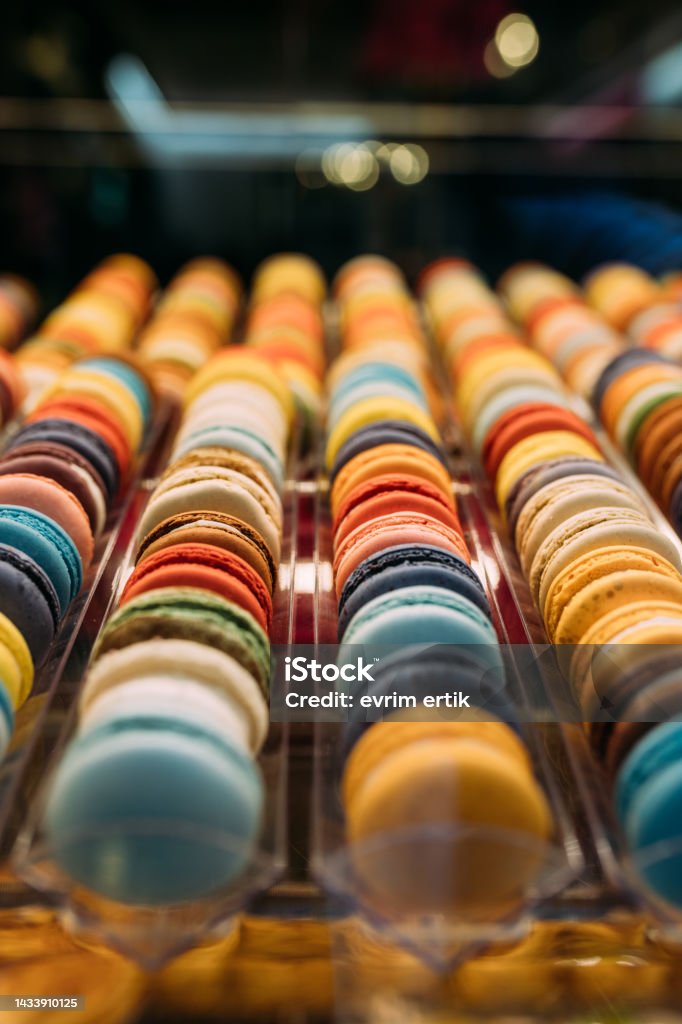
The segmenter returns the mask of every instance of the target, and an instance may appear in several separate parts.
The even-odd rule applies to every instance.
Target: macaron
[[[435,442],[439,440],[438,431],[430,415],[411,400],[400,398],[365,398],[354,405],[342,415],[328,436],[326,448],[326,461],[328,469],[332,468],[342,446],[355,432],[366,426],[385,420],[395,419],[416,426]]]
[[[50,518],[72,539],[80,557],[84,570],[91,564],[94,548],[94,539],[88,518],[83,507],[75,496],[68,490],[49,478],[26,473],[12,473],[0,476],[0,505],[10,505],[31,509]]]
[[[78,552],[70,536],[51,518],[33,510],[17,506],[2,505],[0,509],[0,543],[17,549],[28,555],[46,574],[55,590],[59,604],[59,612],[62,617],[68,606],[80,590],[83,578],[82,563]]]
[[[615,797],[616,809],[630,851],[632,868],[655,896],[676,906],[682,906],[682,893],[680,863],[680,823],[682,812],[682,723],[670,722],[655,726],[632,750],[618,773]]]
[[[195,588],[165,587],[133,598],[111,616],[100,635],[93,652],[93,657],[156,637],[165,639],[194,640],[230,655],[252,674],[267,694],[270,674],[269,645],[266,635],[254,618],[234,603],[212,593]]]
[[[681,565],[680,556],[672,540],[661,532],[642,514],[632,510],[607,508],[587,511],[572,517],[549,534],[540,546],[531,565],[528,578],[530,587],[538,608],[542,611],[546,602],[547,592],[556,575],[580,556],[590,551],[608,547],[617,548],[625,546],[642,547],[662,556],[679,570]]]
[[[433,456],[405,444],[388,444],[379,446],[360,453],[348,462],[335,478],[330,494],[331,514],[335,515],[346,496],[358,486],[385,474],[402,473],[423,479],[441,491],[453,503],[451,478],[440,461]]]
[[[104,439],[96,432],[80,424],[67,419],[58,419],[46,418],[22,427],[10,440],[8,446],[9,450],[30,443],[56,443],[70,448],[85,458],[94,468],[104,483],[108,498],[113,499],[118,490],[120,475],[114,452]]]
[[[270,592],[257,573],[250,565],[235,554],[208,544],[192,543],[176,543],[173,547],[158,551],[144,560],[136,567],[126,583],[119,602],[120,607],[138,595],[167,586],[176,587],[194,587],[212,592],[238,605],[252,616],[263,630],[269,631],[272,617],[272,602]]]
[[[0,613],[10,620],[25,639],[33,662],[37,666],[42,664],[59,625],[60,611],[59,601],[55,590],[48,576],[34,560],[20,550],[5,544],[0,544]]]
[[[546,626],[550,639],[556,643],[579,643],[586,630],[594,620],[614,608],[635,600],[645,600],[650,597],[674,601],[676,593],[682,597],[682,577],[677,569],[664,559],[644,548],[621,546],[616,550],[612,548],[596,549],[576,559],[554,579],[547,593],[544,610]]]
[[[338,474],[353,459],[366,452],[370,452],[382,446],[391,444],[406,445],[431,455],[445,466],[445,458],[440,445],[430,436],[417,426],[396,420],[380,420],[358,430],[341,446],[329,472],[330,482],[334,483]]]
[[[581,474],[548,483],[527,502],[517,520],[515,531],[515,543],[524,572],[528,574],[536,554],[546,537],[555,529],[574,516],[591,509],[624,508],[640,512],[646,517],[646,511],[638,495],[623,483],[588,474]]]
[[[149,678],[160,678],[183,685],[192,682],[216,693],[237,708],[244,721],[244,732],[248,748],[257,754],[263,744],[268,728],[268,709],[262,691],[251,674],[232,656],[191,640],[154,638],[103,654],[89,668],[84,686],[79,697],[79,716],[82,723],[104,695],[112,695],[115,700],[119,686],[137,683]],[[186,698],[183,702],[188,714],[190,710]]]
[[[572,431],[560,430],[539,433],[518,442],[507,451],[499,467],[495,488],[498,505],[504,509],[508,495],[517,480],[529,469],[541,463],[565,456],[575,456],[603,461],[603,457],[595,445]]]
[[[427,584],[409,584],[398,589],[378,596],[365,603],[349,621],[344,633],[344,644],[402,645],[428,643],[475,646],[477,655],[501,674],[503,670],[495,632],[488,616],[470,601],[454,591]]]
[[[20,707],[28,697],[32,689],[34,678],[34,662],[29,648],[24,636],[9,617],[0,612],[0,650],[3,672],[2,681],[15,709]]]
[[[408,512],[431,516],[461,534],[461,527],[451,494],[445,495],[442,490],[419,477],[396,473],[376,476],[372,480],[359,484],[347,494],[334,517],[332,527],[336,546],[355,529],[381,516],[387,516],[397,512]]]
[[[175,515],[200,510],[222,513],[233,516],[246,522],[258,532],[267,545],[275,562],[279,563],[281,520],[281,507],[256,478],[239,471],[220,467],[198,465],[194,467],[176,469],[173,465],[169,474],[157,488],[141,517],[138,527],[138,536],[142,538],[163,521]]]
[[[347,829],[354,869],[362,886],[363,897],[376,909],[387,914],[460,914],[466,909],[473,913],[498,914],[522,901],[524,890],[540,866],[551,828],[548,804],[533,776],[521,743],[514,745],[512,732],[500,723],[414,723],[384,722],[367,731],[354,748],[345,773]]]
[[[180,714],[142,716],[133,712],[127,721],[122,715],[83,733],[70,744],[50,783],[45,816],[46,841],[57,864],[68,876],[102,896],[123,904],[152,906],[181,903],[215,894],[241,874],[250,858],[260,830],[263,810],[262,781],[251,759],[207,721],[202,726],[184,721]]]
[[[462,535],[433,517],[411,513],[399,513],[377,518],[351,532],[338,547],[335,553],[333,565],[337,596],[341,593],[348,577],[366,558],[386,548],[402,544],[430,545],[449,551],[466,562],[470,562],[470,556]]]
[[[520,441],[533,435],[551,431],[569,431],[582,437],[590,443],[596,446],[596,439],[590,427],[570,411],[559,407],[551,407],[540,408],[537,406],[512,409],[499,419],[485,441],[482,456],[486,473],[494,480],[506,453]]]
[[[569,456],[536,465],[521,475],[509,492],[505,504],[505,515],[510,535],[514,539],[518,520],[527,503],[543,488],[558,480],[570,480],[571,477],[585,475],[621,482],[621,476],[611,467],[604,463],[586,459],[576,459]]]
[[[100,476],[89,462],[72,449],[64,445],[35,443],[20,446],[5,453],[0,464],[0,474],[26,473],[51,479],[72,493],[82,506],[88,518],[93,535],[97,537],[103,530],[107,517],[106,490]]]
[[[484,589],[477,575],[465,561],[442,548],[425,545],[398,544],[381,550],[365,559],[348,577],[339,598],[338,634],[341,641],[349,623],[367,602],[407,586],[424,585],[451,590],[472,603],[483,613],[490,617],[490,611]]]
[[[251,566],[272,594],[277,570],[268,547],[259,533],[244,521],[228,515],[200,510],[172,516],[158,524],[141,541],[135,558],[138,564],[160,551],[171,549],[177,544],[192,543],[207,544],[237,556]]]

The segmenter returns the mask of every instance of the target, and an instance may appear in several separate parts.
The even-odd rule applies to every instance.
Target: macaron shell
[[[18,473],[0,476],[0,505],[12,505],[31,509],[48,517],[58,524],[73,541],[78,551],[84,569],[90,565],[94,549],[94,539],[88,518],[82,506],[72,493],[51,479],[30,474]]]
[[[118,473],[122,477],[127,473],[131,459],[131,449],[118,423],[110,416],[95,402],[88,402],[84,399],[65,398],[49,402],[32,413],[32,419],[27,421],[27,425],[39,425],[48,421],[64,419],[71,425],[84,427],[89,433],[97,435],[114,456]]]
[[[163,489],[158,487],[142,515],[138,528],[138,536],[143,537],[161,522],[172,516],[197,510],[223,513],[243,520],[251,525],[261,535],[268,546],[275,563],[279,563],[281,522],[273,517],[274,507],[265,501],[267,496],[248,478],[238,472],[210,467],[204,468],[198,467],[193,470],[186,470],[166,480]]]
[[[148,675],[165,675],[169,678],[190,678],[219,693],[242,708],[250,723],[250,739],[252,751],[257,752],[264,741],[268,727],[268,709],[262,692],[252,675],[231,656],[202,644],[189,640],[155,638],[117,650],[112,650],[94,662],[89,671],[79,698],[79,712],[81,719],[101,695],[123,684]]]
[[[71,877],[104,897],[129,905],[166,905],[199,898],[229,884],[246,866],[259,830],[262,813],[262,788],[256,768],[245,755],[214,740],[210,735],[178,724],[138,720],[127,729],[100,727],[76,739],[69,747],[51,782],[45,824],[50,848],[59,866]],[[106,869],[113,855],[122,869],[113,873]],[[156,821],[159,828],[148,829]]]
[[[17,708],[28,698],[32,688],[34,679],[34,663],[28,645],[21,632],[7,616],[0,612],[0,643],[6,646],[16,661],[20,674],[20,682]]]
[[[326,448],[326,458],[327,468],[331,469],[342,445],[359,429],[382,420],[396,419],[415,425],[437,443],[439,439],[437,429],[430,416],[412,403],[402,399],[380,398],[371,398],[359,402],[342,416],[329,435]]]
[[[556,577],[548,591],[545,606],[545,621],[550,640],[557,635],[560,619],[571,603],[585,592],[583,601],[589,600],[585,590],[589,585],[604,578],[610,578],[617,573],[619,578],[612,580],[614,590],[619,589],[622,573],[651,572],[682,582],[680,574],[670,563],[646,549],[622,546],[616,549],[611,548],[597,549],[575,559],[571,565]],[[602,609],[596,609],[595,614],[600,614]],[[609,600],[616,599],[615,593],[612,598],[608,595]]]
[[[536,434],[557,430],[569,430],[596,446],[596,440],[593,432],[588,425],[566,410],[560,408],[555,410],[525,411],[522,416],[518,410],[512,410],[497,423],[487,451],[484,445],[483,458],[487,475],[494,479],[506,453],[519,441]]]
[[[13,623],[26,641],[34,664],[39,666],[43,662],[57,629],[59,621],[59,602],[55,591],[48,577],[36,563],[21,551],[6,545],[0,545],[0,612]]]
[[[93,651],[93,659],[107,652],[157,637],[166,639],[193,640],[222,651],[236,659],[260,684],[264,692],[268,691],[270,672],[270,659],[268,638],[255,620],[237,605],[212,593],[192,588],[168,587],[135,597],[111,616],[100,635]]]
[[[546,802],[533,777],[508,758],[482,743],[433,739],[410,745],[389,755],[376,767],[347,810],[347,827],[356,871],[372,902],[386,911],[416,913],[441,912],[445,909],[497,905],[505,906],[520,899],[525,885],[540,864],[542,843],[549,834],[550,820]],[[481,826],[478,838],[462,839],[441,843],[429,829],[435,825],[460,826]],[[391,861],[370,840],[402,833],[408,827],[414,840],[394,846]],[[511,837],[527,836],[531,843],[517,845]],[[419,869],[424,863],[432,865],[428,873]]]
[[[583,458],[593,459],[598,462],[604,461],[603,457],[596,447],[582,437],[570,431],[552,431],[541,433],[520,441],[506,453],[500,465],[496,482],[495,489],[499,507],[505,508],[506,499],[514,484],[527,470],[540,463],[564,456],[577,456]]]
[[[99,434],[68,419],[41,419],[41,420],[23,427],[14,436],[7,447],[11,449],[30,443],[58,443],[70,448],[85,458],[95,469],[103,481],[109,498],[113,498],[118,488],[120,476],[113,450]]]
[[[645,516],[645,510],[638,496],[626,486],[602,481],[598,478],[576,477],[551,485],[536,494],[523,510],[516,527],[517,544],[524,573],[528,574],[538,550],[546,538],[558,527],[577,514],[593,509],[610,509],[623,508],[638,512]]]
[[[102,532],[106,519],[106,505],[104,495],[95,482],[91,473],[68,459],[68,450],[60,446],[51,446],[57,448],[61,448],[64,454],[29,453],[18,449],[14,452],[10,452],[0,463],[0,475],[23,473],[50,479],[73,494],[83,508],[87,516],[94,536]]]
[[[663,557],[679,570],[680,556],[674,543],[636,512],[606,509],[590,511],[573,517],[550,534],[538,551],[530,570],[529,582],[538,607],[543,610],[547,592],[552,581],[560,571],[581,555],[601,548],[629,546],[646,548]]]
[[[165,586],[196,587],[207,589],[236,603],[252,615],[264,630],[269,630],[272,617],[272,601],[268,589],[250,565],[234,555],[209,545],[178,543],[173,547],[149,556],[135,568],[126,585],[120,599],[120,607],[138,594]]]
[[[201,512],[191,512],[171,517],[163,521],[142,539],[135,561],[139,564],[158,552],[172,548],[179,543],[190,543],[207,544],[237,556],[251,566],[258,574],[270,593],[272,593],[276,576],[276,568],[268,548],[261,536],[250,526],[237,518],[219,513]]]
[[[586,632],[593,624],[596,616],[601,616],[616,608],[641,600],[665,600],[682,602],[682,580],[656,572],[628,569],[624,571],[616,571],[586,585],[579,594],[567,603],[558,621],[554,635],[554,642],[558,644],[572,644],[581,643]]]
[[[337,545],[355,528],[380,516],[401,512],[410,512],[429,515],[461,533],[461,525],[457,516],[451,496],[444,496],[440,490],[417,477],[399,474],[379,476],[354,488],[345,498],[333,520],[332,529]]]
[[[461,740],[468,742],[474,741],[490,747],[531,772],[531,765],[527,750],[514,731],[502,722],[494,721],[466,722],[450,721],[411,722],[407,721],[382,721],[377,723],[361,737],[352,750],[344,768],[342,783],[342,797],[344,806],[349,807],[373,771],[385,758],[415,742],[421,742],[427,739],[446,739],[454,742]]]
[[[420,453],[409,445],[390,444],[383,445],[356,456],[347,463],[336,477],[332,486],[330,498],[332,515],[336,515],[340,505],[348,494],[358,486],[380,476],[387,474],[403,473],[413,477],[419,477],[436,487],[455,504],[452,495],[452,483],[449,475],[439,461],[426,453]]]
[[[336,592],[339,597],[350,573],[369,556],[388,547],[404,544],[426,544],[444,548],[468,563],[470,556],[461,536],[432,517],[407,513],[397,513],[373,521],[351,533],[338,548],[334,557],[333,569],[336,582]]]

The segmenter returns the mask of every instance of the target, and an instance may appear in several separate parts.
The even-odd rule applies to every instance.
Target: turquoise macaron
[[[618,774],[615,793],[616,812],[622,826],[635,869],[649,887],[661,898],[682,908],[682,722],[670,722],[655,726],[637,743],[623,763]]]
[[[424,401],[424,395],[420,384],[407,370],[394,364],[380,361],[370,361],[355,367],[347,372],[337,383],[332,392],[332,402],[353,394],[358,387],[387,383],[399,386],[410,392],[417,401]]]
[[[11,740],[14,724],[14,716],[12,704],[8,691],[3,681],[0,678],[0,759],[4,756]]]
[[[79,368],[93,369],[119,381],[125,385],[131,393],[140,410],[146,428],[152,416],[152,403],[149,389],[141,374],[136,371],[134,367],[122,361],[104,356],[100,356],[87,359],[79,363]]]
[[[16,548],[28,555],[44,572],[54,587],[59,603],[61,616],[82,586],[83,571],[81,558],[70,536],[54,521],[40,512],[18,506],[0,505],[0,543]]]
[[[423,395],[417,394],[410,388],[401,383],[390,381],[372,381],[357,384],[352,391],[345,393],[337,398],[333,398],[330,404],[327,420],[327,430],[331,431],[341,416],[357,403],[365,399],[381,397],[398,398],[413,403],[428,413],[428,405]]]
[[[489,618],[465,596],[440,587],[425,584],[402,587],[369,600],[350,620],[344,634],[342,648],[352,645],[401,646],[422,644],[461,645],[476,653],[478,660],[503,673],[503,664],[495,631]]]
[[[252,859],[262,823],[264,795],[260,771],[247,755],[211,730],[174,717],[137,716],[105,722],[79,735],[67,749],[48,790],[44,827],[51,854],[64,874],[104,897],[128,905],[169,905],[207,897],[229,886]]]
[[[284,469],[281,460],[270,446],[254,432],[244,427],[230,426],[214,426],[201,428],[192,432],[178,443],[173,453],[173,461],[197,449],[207,447],[218,447],[234,449],[255,459],[265,470],[280,493],[284,483]]]

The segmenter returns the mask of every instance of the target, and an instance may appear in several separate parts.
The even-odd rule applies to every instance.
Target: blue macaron
[[[59,602],[60,615],[64,614],[68,606],[80,591],[83,573],[81,560],[73,541],[61,526],[48,517],[36,511],[17,506],[2,505],[0,509],[0,544],[8,545],[24,552],[37,563],[52,583]]]
[[[263,785],[258,769],[247,755],[212,731],[178,718],[137,716],[100,724],[78,736],[65,753],[49,789],[45,821],[46,835],[52,856],[67,875],[106,898],[130,905],[166,905],[208,897],[229,886],[251,860],[260,830],[263,810]]]
[[[381,384],[386,382],[398,385],[411,394],[418,402],[425,402],[423,391],[419,383],[407,370],[392,363],[377,361],[369,361],[361,364],[346,373],[334,388],[332,394],[332,403],[345,396],[354,393],[357,388],[366,384]]]
[[[446,466],[446,459],[440,446],[419,427],[401,420],[380,420],[359,429],[343,443],[335,459],[330,475],[330,483],[333,484],[335,477],[348,462],[357,455],[381,445],[390,444],[411,445],[434,456]]]
[[[12,703],[10,696],[4,681],[0,677],[0,759],[3,758],[10,743],[14,726],[14,715]]]
[[[397,398],[411,403],[418,406],[427,412],[428,406],[425,398],[415,396],[414,392],[401,383],[390,381],[372,381],[359,384],[350,392],[338,397],[334,397],[330,403],[327,416],[327,431],[331,431],[342,416],[358,402],[367,399],[382,397]]]
[[[60,618],[60,604],[55,590],[47,575],[35,561],[22,551],[5,544],[0,544],[0,611],[15,625],[26,641],[35,666],[42,664],[58,627]]]
[[[682,722],[670,722],[653,727],[633,748],[621,766],[617,779],[615,797],[617,814],[623,828],[635,868],[649,887],[660,897],[682,908]]]
[[[415,585],[401,588],[374,598],[362,606],[346,626],[343,644],[338,655],[341,662],[345,656],[344,647],[348,645],[373,645],[377,647],[405,647],[409,645],[428,644],[460,645],[477,660],[496,671],[503,672],[503,666],[495,631],[489,618],[467,598],[444,588],[425,585]]]
[[[397,545],[376,553],[363,561],[351,574],[345,584],[339,602],[339,614],[338,633],[341,640],[350,621],[368,601],[406,586],[425,584],[449,590],[472,602],[481,611],[489,617],[490,609],[483,587],[474,570],[464,561],[446,550],[429,545]]]

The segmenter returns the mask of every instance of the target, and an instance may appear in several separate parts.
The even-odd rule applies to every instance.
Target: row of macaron
[[[557,644],[558,658],[573,686],[593,748],[614,791],[617,812],[629,848],[645,882],[666,899],[682,903],[679,879],[680,833],[678,808],[682,797],[682,759],[667,741],[659,763],[650,757],[659,737],[662,743],[670,728],[666,723],[653,726],[652,708],[678,703],[682,692],[678,671],[670,672],[670,653],[682,637],[682,581],[680,557],[676,544],[657,529],[636,492],[607,464],[588,425],[570,409],[570,399],[552,366],[513,337],[483,335],[469,337],[453,364],[455,394],[467,436],[484,463],[493,484],[498,504],[550,640]],[[424,293],[436,328],[446,322],[438,295],[447,293],[447,314],[466,298],[473,269],[457,261],[434,268],[424,281]],[[674,858],[657,859],[647,855],[656,842],[677,844]],[[488,302],[494,307],[497,298],[489,291]],[[600,713],[609,707],[608,722]],[[483,385],[485,400],[477,396]]]
[[[678,360],[682,357],[682,278],[679,273],[671,273],[658,280],[639,267],[632,264],[616,262],[597,267],[584,281],[585,298],[601,316],[617,330],[627,334],[636,344],[659,351],[666,356]]]
[[[119,354],[130,349],[137,331],[148,315],[157,284],[156,278],[150,267],[138,257],[127,254],[119,254],[107,258],[91,271],[61,305],[52,311],[40,325],[36,333],[22,344],[15,355],[27,391],[26,404],[30,409],[40,395],[76,360],[99,354]]]
[[[40,304],[38,292],[30,282],[22,277],[12,274],[1,274],[0,279],[0,347],[10,350],[15,348],[37,320]]]
[[[333,570],[339,609],[340,658],[350,660],[355,645],[381,655],[368,691],[375,698],[395,693],[419,700],[418,720],[400,721],[400,714],[370,724],[354,711],[344,731],[341,791],[353,864],[367,903],[381,913],[500,912],[518,898],[541,858],[539,851],[551,832],[551,816],[521,737],[504,721],[507,699],[491,700],[504,688],[502,660],[484,588],[473,568],[457,510],[438,425],[428,354],[413,303],[397,268],[383,259],[368,257],[352,261],[341,270],[336,283],[343,351],[329,371],[327,456],[334,546]],[[425,710],[424,698],[443,698],[457,687],[485,706],[467,722]],[[524,852],[499,840],[500,830],[523,837]],[[427,861],[434,870],[420,870]]]
[[[231,340],[242,301],[242,285],[237,273],[225,262],[216,258],[204,257],[192,260],[181,268],[165,288],[154,309],[154,315],[139,334],[136,343],[138,355],[147,369],[158,391],[176,399],[181,398],[188,383],[200,367],[219,349]]]
[[[79,700],[79,728],[59,765],[48,792],[45,821],[53,855],[66,874],[102,896],[128,904],[170,904],[214,895],[229,886],[253,859],[264,817],[265,793],[257,757],[267,734],[271,622],[282,539],[284,462],[296,407],[288,386],[266,355],[246,345],[219,350],[195,375],[185,391],[183,414],[168,467],[149,497],[138,524],[134,566],[121,591],[117,608],[101,630]]]
[[[617,446],[627,457],[642,481],[678,532],[682,531],[682,368],[651,348],[627,347],[620,339],[616,348],[611,342],[603,350],[603,357],[593,366],[600,371],[591,381],[588,395],[600,421]],[[612,331],[611,327],[578,296],[570,293],[574,286],[567,278],[542,265],[527,265],[510,271],[503,280],[503,291],[511,309],[528,328],[532,343],[551,359],[570,385],[574,383],[561,356],[561,346],[547,345],[543,330],[552,319],[563,322],[563,345],[572,346],[576,320],[586,311],[591,318],[598,318],[597,329]],[[632,307],[643,301],[642,289],[636,288],[637,268],[610,267],[596,274],[593,287],[602,282],[607,290],[609,281],[624,274],[626,282],[632,277]]]
[[[9,441],[0,461],[0,611],[16,631],[12,632],[5,621],[0,678],[13,712],[19,708],[30,694],[34,672],[42,665],[68,608],[81,589],[110,508],[129,473],[132,462],[144,440],[153,412],[152,395],[144,373],[119,357],[101,355],[75,363],[42,398]],[[11,715],[3,739],[3,753],[11,733]]]

